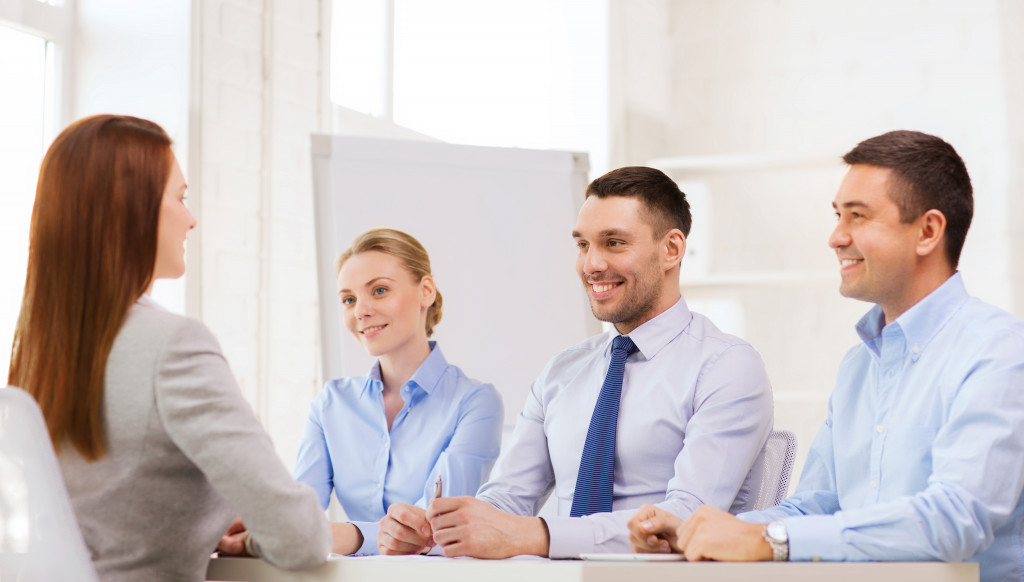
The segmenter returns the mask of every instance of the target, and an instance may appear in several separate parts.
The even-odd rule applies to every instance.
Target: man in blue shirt
[[[693,559],[738,560],[977,560],[983,580],[1024,580],[1024,550],[1021,545],[1024,450],[1024,321],[969,296],[956,267],[972,215],[972,189],[965,165],[951,146],[939,138],[916,132],[895,131],[864,141],[843,157],[850,166],[833,203],[838,223],[829,241],[840,263],[841,294],[877,304],[855,326],[863,342],[849,351],[842,362],[825,423],[812,444],[796,494],[776,507],[735,517],[704,506],[685,521],[652,507],[643,507],[629,523],[635,551],[678,551]]]
[[[688,203],[676,184],[662,172],[650,168],[632,167],[616,169],[590,183],[573,234],[578,250],[576,269],[596,317],[614,328],[555,355],[532,385],[509,445],[477,496],[434,499],[427,510],[392,503],[378,531],[381,553],[416,553],[438,544],[446,555],[497,558],[523,554],[573,558],[588,552],[622,552],[630,549],[626,523],[640,505],[650,503],[685,516],[704,503],[735,512],[751,509],[760,483],[763,448],[773,425],[771,391],[761,359],[750,345],[717,329],[708,319],[689,310],[679,291],[679,272],[691,221]],[[534,517],[549,494],[557,498],[558,516]],[[538,322],[537,333],[544,334],[544,322]],[[543,292],[542,284],[529,292]]]

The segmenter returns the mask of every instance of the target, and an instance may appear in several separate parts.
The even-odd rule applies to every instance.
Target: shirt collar
[[[427,341],[431,350],[427,357],[414,373],[407,383],[412,390],[419,388],[427,394],[431,393],[438,384],[448,365],[446,360],[436,341]],[[380,392],[383,388],[379,358],[371,368],[367,376],[367,380],[364,386],[364,392],[371,389]]]
[[[644,359],[651,360],[672,340],[687,328],[693,316],[684,300],[681,296],[678,301],[665,311],[645,322],[628,334],[631,339]],[[621,334],[613,328],[609,333],[604,350],[606,355],[610,355],[613,339]]]
[[[941,285],[920,301],[898,317],[890,326],[897,326],[906,339],[906,344],[911,351],[913,360],[917,359],[930,342],[959,308],[969,299],[959,271],[957,271]],[[880,306],[876,305],[856,324],[856,331],[864,343],[877,354],[877,341],[885,326],[884,315]]]

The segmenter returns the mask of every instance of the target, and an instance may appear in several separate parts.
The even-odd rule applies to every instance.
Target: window
[[[52,82],[52,46],[42,38],[0,25],[0,85],[0,127],[5,128],[0,134],[0,176],[4,177],[0,197],[0,262],[0,302],[0,370],[8,370],[11,343],[23,292],[28,249],[28,232],[38,170],[53,118],[47,114],[48,88]]]
[[[333,6],[331,99],[345,107],[388,120],[415,131],[453,143],[589,151],[593,173],[604,173],[608,155],[608,3],[589,0],[437,0],[427,3],[411,0],[335,0]]]

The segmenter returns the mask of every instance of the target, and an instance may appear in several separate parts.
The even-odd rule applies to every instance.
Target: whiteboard
[[[323,375],[326,379],[366,374],[374,360],[343,327],[334,271],[335,260],[361,232],[378,227],[396,228],[417,237],[430,254],[434,278],[443,296],[443,318],[433,333],[449,362],[458,366],[470,377],[494,384],[504,398],[506,424],[513,424],[533,380],[551,356],[601,331],[600,323],[593,317],[583,287],[574,271],[576,249],[571,233],[584,198],[589,162],[585,153],[468,146],[429,142],[313,134],[312,140]]]

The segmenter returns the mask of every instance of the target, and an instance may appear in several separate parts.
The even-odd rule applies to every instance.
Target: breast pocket
[[[927,481],[932,471],[932,450],[938,431],[936,427],[915,427],[893,427],[887,431],[883,447],[881,469],[881,491],[883,500],[919,492],[927,486]]]

